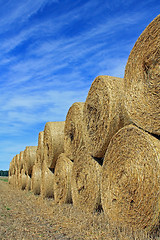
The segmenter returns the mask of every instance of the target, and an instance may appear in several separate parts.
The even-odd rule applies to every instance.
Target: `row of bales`
[[[9,175],[9,183],[22,189],[32,190],[35,194],[39,194],[43,197],[53,197],[56,204],[72,203],[76,207],[88,212],[93,212],[102,209],[111,221],[117,222],[137,228],[150,230],[159,224],[160,202],[160,84],[160,14],[146,28],[136,42],[129,56],[125,71],[124,79],[115,77],[105,76],[98,76],[92,83],[85,102],[76,102],[70,108],[67,114],[65,122],[47,122],[43,131],[39,133],[38,142],[38,146],[29,146],[13,158],[10,164]]]

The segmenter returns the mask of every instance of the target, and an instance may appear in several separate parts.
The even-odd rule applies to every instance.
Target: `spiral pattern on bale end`
[[[21,190],[25,190],[26,189],[27,181],[27,174],[26,176],[25,171],[23,168],[20,175],[20,188]]]
[[[41,165],[38,161],[33,167],[32,174],[31,184],[33,193],[36,195],[39,195],[41,190]]]
[[[54,173],[54,198],[56,203],[62,204],[66,203],[70,203],[72,202],[71,189],[71,178],[73,163],[63,152],[58,158],[57,161]]]
[[[45,126],[44,133],[44,160],[48,168],[54,168],[56,164],[57,159],[60,154],[64,152],[64,126],[65,122],[61,121],[63,122],[47,122]]]
[[[105,154],[102,171],[102,182],[101,191],[102,207],[111,220],[121,222],[122,224],[137,228],[145,228],[149,230],[158,223],[160,208],[160,157],[160,141],[154,137],[133,125],[128,126],[123,128],[116,133],[112,139]]]
[[[84,103],[82,102],[77,102],[73,104],[72,105],[69,110],[66,117],[64,131],[64,151],[67,157],[72,160],[76,157],[76,154],[79,147],[81,147],[83,140],[83,111]]]
[[[139,127],[151,133],[155,134],[160,135],[160,15],[158,15],[146,28],[142,33],[136,42],[129,56],[126,66],[124,79],[125,85],[125,95],[126,93],[125,105],[129,116],[133,123],[134,123]]]
[[[54,198],[54,173],[47,167],[46,162],[43,162],[41,176],[41,196],[44,198]]]
[[[120,78],[108,76],[98,76],[93,82],[90,89],[86,100],[84,105],[83,116],[83,122],[85,139],[86,147],[89,153],[94,157],[102,158],[105,154],[108,145],[113,135],[121,128],[125,125],[125,116],[123,116],[124,113],[122,105],[123,101],[123,95],[124,79]]]
[[[87,150],[83,147],[78,153],[73,165],[72,172],[71,184],[72,192],[72,197],[73,205],[83,211],[88,212],[94,212],[100,208],[101,206],[100,192],[101,172],[101,165],[92,157],[88,154]]]
[[[38,145],[36,155],[36,162],[40,164],[42,167],[42,165],[44,158],[44,145],[43,147],[44,143],[44,131],[42,131],[39,133],[38,140]]]
[[[36,156],[37,146],[27,146],[24,151],[24,156],[23,154],[24,162],[25,170],[29,176],[30,175],[32,174],[32,169],[34,165],[36,160]]]

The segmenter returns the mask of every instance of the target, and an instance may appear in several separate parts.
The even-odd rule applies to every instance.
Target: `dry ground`
[[[55,204],[53,199],[43,199],[39,196],[35,196],[32,192],[22,191],[14,188],[6,182],[0,180],[0,240],[6,239],[7,240],[19,239],[21,240],[40,239],[67,240],[71,239],[80,240],[104,240],[102,239],[111,240],[128,240],[126,239],[146,240],[151,239],[143,232],[133,232],[132,230],[124,229],[120,227],[116,227],[108,223],[108,219],[104,216],[103,212],[95,214],[90,215],[82,212],[74,208],[71,204],[60,206]]]

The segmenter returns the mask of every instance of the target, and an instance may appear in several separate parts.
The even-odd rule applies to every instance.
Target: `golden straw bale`
[[[64,122],[47,122],[45,126],[44,133],[44,161],[45,161],[48,168],[54,168],[58,157],[64,150]]]
[[[146,28],[142,33],[136,42],[129,56],[126,66],[124,79],[125,81],[125,90],[126,94],[125,105],[129,116],[134,123],[139,127],[151,133],[155,134],[160,135],[160,15],[158,15]]]
[[[47,167],[46,162],[43,162],[42,166],[41,179],[41,195],[44,199],[46,197],[49,198],[54,198],[54,173]]]
[[[62,154],[60,154],[57,160],[55,169],[54,174],[54,198],[56,203],[62,204],[66,203],[70,203],[72,202],[71,191],[71,178],[73,163],[63,152]]]
[[[32,190],[31,189],[31,178],[27,173],[26,180],[26,188],[24,188],[28,191]]]
[[[64,151],[66,155],[69,159],[74,160],[75,157],[78,149],[81,145],[83,140],[83,124],[82,120],[84,103],[82,102],[77,102],[73,104],[72,105],[69,110],[66,117],[64,131]]]
[[[34,167],[33,165],[32,175],[31,184],[31,188],[33,192],[35,195],[39,195],[41,190],[41,176],[42,166],[44,155],[43,147],[44,131],[41,131],[39,134],[38,141],[38,145],[36,153],[36,161]]]
[[[23,159],[24,151],[22,151],[20,152],[19,163],[19,169],[21,174],[21,170],[23,169],[23,163],[24,163]]]
[[[13,186],[11,187],[15,187],[16,185],[16,176],[15,175],[11,175],[9,178],[9,184]]]
[[[22,169],[20,176],[20,189],[24,190],[26,188],[27,182],[27,176],[24,169]]]
[[[86,100],[84,105],[83,116],[84,130],[86,146],[90,154],[94,157],[102,158],[105,154],[108,145],[113,135],[121,128],[125,125],[125,120],[124,111],[122,106],[123,102],[123,95],[124,79],[115,77],[107,76],[98,76],[93,82],[90,89]]]
[[[33,167],[32,174],[31,184],[32,188],[31,186],[33,192],[35,195],[39,195],[40,194],[41,186],[41,163],[38,162],[37,161]]]
[[[148,230],[158,223],[160,208],[159,204],[160,202],[160,141],[156,138],[133,125],[130,125],[123,128],[116,133],[112,139],[109,145],[105,155],[102,171],[102,181],[101,192],[102,206],[105,212],[111,220],[121,222],[122,224],[137,228],[146,228]]]
[[[72,197],[73,205],[78,208],[86,212],[93,212],[99,209],[101,205],[100,193],[101,171],[101,165],[92,157],[86,151],[83,146],[79,151],[73,165],[72,172],[71,184],[72,192]]]
[[[41,131],[39,134],[38,141],[38,145],[36,154],[37,156],[36,157],[36,161],[41,164],[43,163],[44,155],[43,145],[44,143],[44,131]]]
[[[14,175],[15,175],[15,170],[16,172],[15,167],[15,160],[16,156],[15,155],[10,163],[10,172],[11,176]]]
[[[20,169],[19,171],[20,167],[20,154],[17,154],[15,157],[15,170],[16,184],[17,188],[19,185],[19,175]]]
[[[24,160],[24,164],[26,169],[25,169],[28,175],[31,175],[32,174],[32,170],[33,166],[34,165],[36,160],[36,156],[37,146],[27,146],[24,151],[24,156],[23,154]]]

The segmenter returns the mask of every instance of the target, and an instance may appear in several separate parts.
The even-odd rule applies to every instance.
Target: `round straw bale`
[[[43,145],[44,137],[44,131],[41,131],[39,134],[38,141],[37,154],[36,152],[37,158],[36,156],[36,161],[41,164],[43,163],[44,155]]]
[[[155,134],[160,135],[160,15],[158,15],[146,28],[142,33],[136,42],[129,56],[126,66],[124,79],[125,81],[125,90],[126,94],[125,105],[129,116],[134,123],[141,128],[147,131]]]
[[[33,167],[32,174],[31,184],[32,186],[32,190],[35,195],[39,195],[40,194],[41,182],[41,163],[37,162]]]
[[[112,137],[119,129],[123,127],[125,123],[122,108],[122,99],[123,95],[124,79],[108,76],[98,76],[93,82],[90,89],[86,100],[84,105],[83,116],[84,126],[84,130],[86,146],[90,154],[94,157],[102,158],[105,154],[108,145]]]
[[[21,169],[22,171],[24,161],[23,160],[24,151],[22,151],[20,152],[19,163],[19,170],[21,174]]]
[[[27,173],[26,182],[26,190],[29,191],[31,190],[31,178]]]
[[[131,227],[151,229],[157,222],[160,210],[160,159],[160,141],[154,137],[133,125],[130,125],[123,128],[116,133],[112,139],[105,154],[102,171],[102,181],[101,192],[102,206],[105,212],[111,220],[120,222],[126,225],[130,225]]]
[[[26,170],[28,175],[31,175],[32,174],[32,170],[33,166],[34,165],[36,160],[36,156],[37,146],[27,146],[24,151],[24,156],[23,154],[25,167],[26,169],[24,170]]]
[[[43,162],[41,176],[41,195],[44,199],[45,197],[49,198],[54,198],[54,173],[47,167],[46,162]]]
[[[45,126],[44,133],[44,161],[45,161],[48,168],[54,168],[58,157],[64,150],[64,122],[47,122]]]
[[[72,172],[71,184],[72,192],[72,197],[73,205],[83,211],[88,212],[93,212],[99,209],[101,205],[100,194],[101,171],[101,165],[92,157],[86,151],[83,146],[79,151],[73,165]]]
[[[10,163],[10,174],[13,175],[15,174],[15,160],[16,156],[15,155]]]
[[[15,169],[16,183],[17,188],[19,185],[19,179],[20,165],[20,154],[17,154],[15,157]]]
[[[64,133],[64,151],[66,155],[69,159],[74,160],[75,157],[78,149],[81,145],[83,140],[83,127],[82,120],[84,103],[82,102],[75,102],[70,108],[67,114],[65,122]]]
[[[70,203],[72,202],[71,191],[71,178],[73,162],[63,153],[61,154],[60,154],[57,160],[55,169],[54,174],[54,198],[56,203],[62,204],[66,203]]]
[[[13,186],[14,188],[16,185],[16,177],[17,176],[13,175],[9,177],[9,184]]]
[[[27,174],[26,176],[25,171],[23,168],[20,175],[20,187],[23,191],[26,187],[27,183]]]

